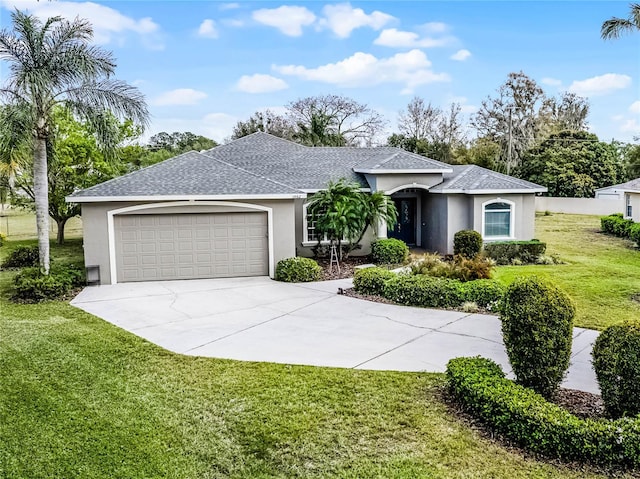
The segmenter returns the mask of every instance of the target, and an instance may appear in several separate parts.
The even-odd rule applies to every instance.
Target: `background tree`
[[[629,15],[626,19],[622,18],[613,17],[603,23],[601,29],[601,37],[606,40],[609,39],[617,39],[623,34],[636,32],[640,31],[640,4],[636,3],[632,3],[630,6],[630,10]]]
[[[558,98],[553,97],[546,98],[539,114],[540,116],[539,120],[541,124],[540,130],[543,134],[548,135],[561,132],[565,130],[578,131],[585,131],[587,128],[587,120],[590,106],[588,100],[573,93],[565,92]]]
[[[479,137],[483,137],[500,145],[502,150],[500,159],[502,170],[508,173],[515,167],[519,166],[524,152],[532,146],[538,137],[539,127],[538,114],[545,98],[544,92],[535,81],[522,72],[509,74],[505,83],[499,87],[497,96],[483,100],[479,109],[472,119],[471,123]]]
[[[148,113],[142,94],[135,88],[121,81],[112,79],[116,66],[112,54],[92,44],[93,29],[87,20],[77,18],[71,22],[60,17],[52,17],[43,22],[36,17],[16,10],[12,15],[13,31],[4,29],[0,34],[0,59],[9,65],[4,85],[0,89],[0,95],[8,110],[0,137],[5,138],[24,133],[31,137],[33,152],[33,181],[40,265],[46,275],[49,271],[49,236],[48,229],[49,217],[47,144],[50,140],[52,125],[52,115],[56,105],[63,105],[90,125],[99,144],[106,150],[111,150],[116,146],[117,132],[113,130],[110,113],[122,118],[129,118],[141,125],[147,125]]]
[[[311,118],[309,125],[302,123],[298,124],[297,132],[293,135],[293,139],[299,143],[308,146],[345,146],[347,142],[344,136],[337,131],[330,118],[325,115],[320,113],[316,113]]]
[[[339,137],[343,137],[346,145],[353,146],[364,145],[369,147],[373,144],[375,136],[381,132],[386,122],[380,114],[367,106],[347,97],[329,94],[299,99],[287,105],[289,119],[300,129],[305,128],[313,131],[314,122],[322,121],[325,125],[325,129],[330,133],[329,137],[332,141]]]
[[[422,98],[416,96],[408,104],[406,110],[401,110],[398,117],[398,133],[416,144],[420,141],[431,142],[435,140],[435,136],[438,124],[441,122],[442,110],[434,106],[430,102],[426,103]]]
[[[282,138],[292,140],[295,134],[295,127],[286,116],[279,115],[268,109],[262,112],[256,111],[248,120],[237,122],[232,131],[231,140],[237,139],[259,131],[267,133]]]
[[[63,245],[65,226],[68,220],[80,214],[80,205],[66,202],[65,198],[78,190],[89,187],[120,175],[124,172],[121,163],[111,158],[106,159],[100,149],[94,133],[88,124],[76,121],[70,111],[58,106],[53,110],[51,133],[47,142],[49,215],[57,223],[57,243]],[[34,209],[35,194],[33,184],[33,173],[32,162],[23,160],[19,173],[15,179],[14,190],[19,189],[24,195],[13,195],[12,204]]]
[[[201,135],[197,135],[191,132],[174,132],[170,134],[166,132],[161,132],[149,138],[147,146],[150,151],[166,150],[174,155],[180,154],[189,151],[199,151],[211,149],[217,145],[215,141]]]
[[[565,131],[552,135],[538,146],[527,152],[525,160],[517,173],[519,177],[547,187],[549,196],[572,197],[593,197],[595,189],[615,184],[624,179],[624,168],[618,150],[615,145],[599,141],[596,135],[586,132]]]

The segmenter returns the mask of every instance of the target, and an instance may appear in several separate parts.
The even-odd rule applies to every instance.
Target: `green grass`
[[[599,216],[554,214],[547,216],[541,215],[536,217],[536,237],[547,244],[547,254],[557,253],[567,264],[557,265],[509,266],[497,268],[495,278],[505,282],[510,282],[517,276],[534,274],[551,279],[572,297],[576,305],[576,326],[600,330],[619,321],[640,318],[640,304],[631,300],[632,295],[640,293],[640,253],[631,241],[609,236],[600,232]]]
[[[24,306],[7,302],[12,272],[0,272],[0,457],[0,477],[5,478],[297,478],[553,478],[606,477],[588,469],[573,469],[525,457],[481,436],[458,419],[441,399],[445,378],[440,374],[380,372],[253,363],[182,356],[166,351],[61,301]],[[53,257],[80,258],[79,241],[63,248],[53,246]],[[7,246],[0,248],[0,257],[7,253]]]
[[[35,216],[32,212],[21,209],[11,208],[0,209],[0,232],[8,237],[9,240],[13,240],[30,239],[36,237],[36,227]],[[67,222],[65,229],[65,238],[82,238],[82,220],[78,217],[74,217]],[[50,227],[49,229],[51,238],[55,239],[57,231],[57,227],[56,222],[50,219]]]

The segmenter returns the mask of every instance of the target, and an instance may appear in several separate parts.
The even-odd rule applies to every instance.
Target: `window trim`
[[[515,230],[515,202],[501,198],[495,198],[490,200],[489,200],[482,203],[481,213],[482,235],[483,240],[490,241],[512,240],[515,239],[514,228]],[[510,213],[509,220],[509,236],[487,236],[485,231],[486,225],[486,220],[487,206],[496,203],[504,203],[510,205],[509,212]],[[507,211],[505,210],[494,210],[497,211]]]
[[[632,219],[633,207],[631,200],[631,196],[628,192],[624,194],[625,200],[625,209],[624,214],[625,212],[624,218],[627,219]]]

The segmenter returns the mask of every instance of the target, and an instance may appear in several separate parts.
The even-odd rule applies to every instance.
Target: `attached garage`
[[[266,212],[239,212],[235,213],[155,214],[123,214],[114,216],[115,250],[117,281],[122,282],[257,276],[269,275],[268,217]]]

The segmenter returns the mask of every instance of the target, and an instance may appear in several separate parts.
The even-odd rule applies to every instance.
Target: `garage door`
[[[144,281],[268,275],[267,213],[218,213],[211,214],[120,215],[114,217],[117,276],[118,282]]]

